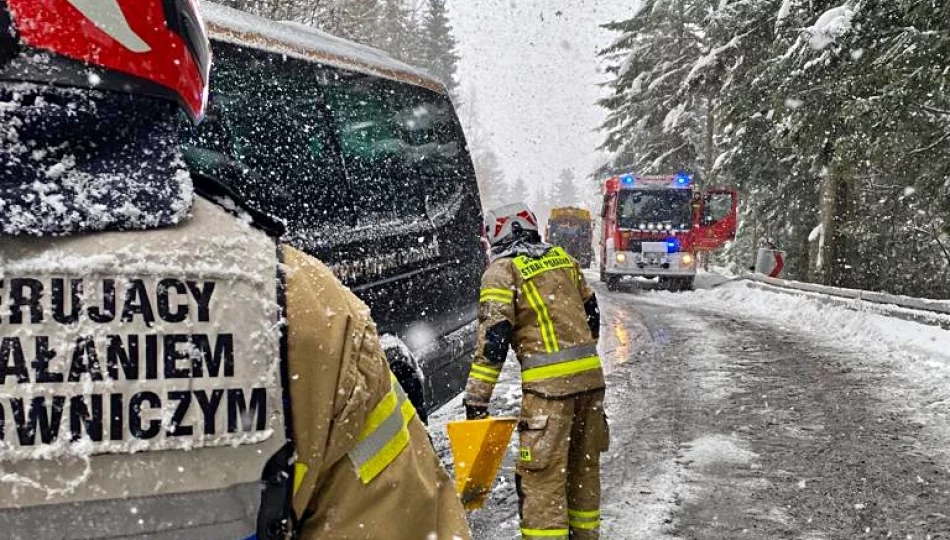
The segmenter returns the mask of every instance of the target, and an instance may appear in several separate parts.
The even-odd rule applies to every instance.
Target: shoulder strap
[[[275,238],[280,238],[286,233],[286,227],[280,220],[253,207],[232,189],[218,180],[198,172],[192,172],[192,176],[195,192],[234,215],[238,215],[242,212],[251,218],[252,225],[256,228]],[[228,204],[229,200],[234,204]]]
[[[262,499],[258,517],[257,536],[258,540],[284,540],[297,537],[302,521],[298,520],[293,508],[293,501],[296,473],[297,454],[294,438],[293,417],[291,409],[288,346],[288,323],[286,293],[286,277],[282,245],[277,245],[277,299],[281,312],[280,363],[286,438],[287,442],[284,447],[269,460],[262,474]]]

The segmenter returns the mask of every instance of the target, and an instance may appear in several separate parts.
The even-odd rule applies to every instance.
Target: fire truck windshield
[[[636,229],[645,224],[652,224],[671,225],[675,228],[681,230],[689,228],[692,221],[691,190],[683,190],[663,189],[661,190],[624,190],[619,193],[618,216],[618,224],[620,228],[629,229]]]

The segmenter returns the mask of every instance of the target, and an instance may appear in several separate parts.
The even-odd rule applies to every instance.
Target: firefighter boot
[[[600,390],[580,395],[574,398],[574,418],[571,433],[567,474],[567,488],[570,540],[595,540],[599,539],[600,517],[600,454],[607,449],[609,442],[609,434],[603,407],[604,391]]]
[[[574,415],[574,398],[554,400],[543,398],[529,392],[523,395],[521,418],[519,423],[520,451],[516,480],[520,502],[521,532],[523,540],[569,540],[567,497],[567,471],[570,439]]]

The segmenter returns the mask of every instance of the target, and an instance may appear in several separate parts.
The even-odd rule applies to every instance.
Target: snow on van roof
[[[376,49],[349,41],[320,31],[304,24],[271,21],[260,17],[211,2],[203,1],[202,6],[211,39],[256,48],[318,62],[340,68],[369,74],[421,86],[445,94],[446,90],[443,84],[425,71],[399,61]]]

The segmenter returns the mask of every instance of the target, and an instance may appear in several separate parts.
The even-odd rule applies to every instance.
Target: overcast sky
[[[599,24],[628,17],[634,12],[637,0],[451,0],[450,5],[461,57],[459,76],[463,100],[474,106],[478,122],[500,159],[510,182],[521,175],[529,184],[553,180],[562,168],[573,168],[579,177],[585,177],[606,159],[596,149],[602,139],[596,131],[605,114],[594,104],[603,91],[597,84],[606,80],[595,52],[614,41],[616,35],[601,29]]]

